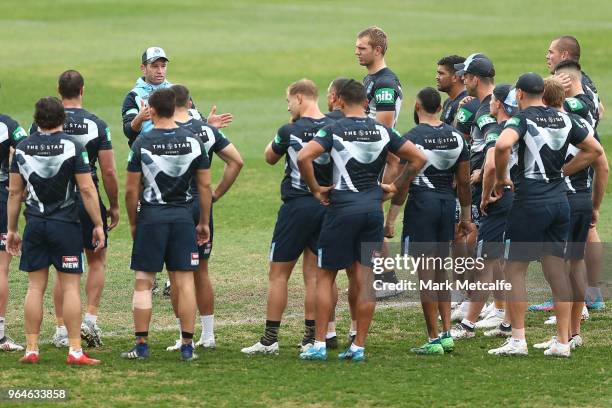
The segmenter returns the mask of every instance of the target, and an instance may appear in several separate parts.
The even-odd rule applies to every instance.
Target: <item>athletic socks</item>
[[[200,317],[202,329],[201,340],[209,340],[214,339],[214,315],[201,315]]]
[[[313,343],[314,342],[315,332],[315,320],[313,320],[305,319],[304,324],[304,335],[302,341],[302,345],[305,345],[309,343]]]
[[[0,317],[0,339],[3,339],[5,335],[5,319],[4,317]]]
[[[326,339],[330,339],[336,337],[337,337],[337,335],[335,331],[331,332],[328,331],[326,335]]]
[[[84,319],[85,322],[90,322],[95,325],[97,321],[97,316],[95,315],[89,314],[91,313],[86,313]]]
[[[79,359],[83,355],[82,348],[77,350],[71,347],[69,351],[69,354],[73,356],[75,358]]]
[[[461,321],[461,325],[462,325],[469,331],[474,331],[475,324],[467,319],[465,318]]]
[[[56,326],[56,335],[60,335],[65,336],[67,337],[68,333],[67,332],[67,328],[64,326]]]
[[[326,343],[324,340],[323,342],[315,340],[314,343],[314,348],[317,349],[326,349]]]
[[[280,326],[281,321],[276,321],[266,320],[266,325],[264,335],[260,340],[261,344],[265,346],[270,346],[278,341],[278,334]]]
[[[353,342],[350,347],[350,351],[353,353],[358,351],[360,350],[364,350],[364,347],[356,346]]]

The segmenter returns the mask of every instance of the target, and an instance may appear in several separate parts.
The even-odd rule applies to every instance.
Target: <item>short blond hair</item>
[[[288,86],[287,90],[287,94],[293,96],[299,94],[312,99],[318,99],[318,88],[316,84],[311,80],[305,78],[292,83]]]
[[[549,77],[544,79],[544,90],[542,99],[545,105],[555,108],[562,108],[565,97],[565,91],[563,86],[561,82],[553,77]]]
[[[388,42],[387,34],[380,28],[376,26],[372,26],[363,30],[358,34],[358,38],[369,37],[369,45],[373,47],[380,47],[383,55],[386,53]]]

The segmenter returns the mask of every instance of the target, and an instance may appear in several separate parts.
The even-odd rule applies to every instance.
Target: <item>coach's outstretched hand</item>
[[[212,106],[211,110],[207,118],[207,123],[219,129],[227,127],[233,120],[233,115],[230,113],[225,113],[218,115],[216,114],[217,108],[216,106]]]
[[[196,234],[198,246],[200,246],[206,243],[210,240],[210,232],[209,225],[205,224],[198,224],[196,227]]]
[[[8,231],[6,237],[6,249],[9,254],[17,257],[21,256],[21,246],[22,242],[21,238],[17,232]]]
[[[329,192],[335,187],[333,186],[334,185],[326,187],[320,186],[318,190],[313,192],[313,196],[323,204],[323,205],[327,206],[330,202],[329,197]]]

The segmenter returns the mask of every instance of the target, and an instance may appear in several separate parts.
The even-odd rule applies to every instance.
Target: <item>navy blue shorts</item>
[[[82,235],[80,224],[55,220],[35,219],[31,218],[26,223],[22,241],[22,254],[20,258],[20,270],[28,272],[36,271],[53,265],[58,272],[82,274],[83,270],[83,252]]]
[[[7,227],[7,202],[0,202],[0,251],[6,251],[6,235],[8,230]]]
[[[478,229],[480,226],[480,222],[482,215],[480,209],[480,205],[482,194],[482,184],[477,184],[472,186],[472,198],[471,207],[472,217],[472,221]]]
[[[505,259],[512,261],[527,262],[540,259],[544,255],[550,255],[564,258],[565,246],[569,230],[570,214],[568,201],[557,203],[548,204],[532,203],[524,203],[514,201],[508,217],[505,233]]]
[[[569,260],[580,260],[584,259],[585,249],[592,216],[592,203],[591,194],[568,194],[568,200],[570,207],[570,223],[565,254],[565,258]]]
[[[478,230],[477,247],[477,257],[488,259],[493,259],[502,258],[504,251],[504,233],[508,217],[514,197],[514,193],[510,190],[504,192],[502,198],[496,202],[488,205],[487,210],[487,215],[480,218],[480,226]]]
[[[197,245],[195,227],[193,223],[182,222],[182,223],[137,224],[131,259],[131,269],[135,271],[150,272],[161,272],[165,263],[166,269],[171,272],[178,271],[193,271],[197,269],[199,264],[199,257]]]
[[[92,244],[92,236],[94,225],[86,210],[82,200],[78,199],[78,212],[81,225],[83,244],[84,248],[90,250],[94,250],[95,248]],[[99,202],[101,213],[105,238],[105,248],[108,244],[108,235],[107,214],[107,210],[102,201],[100,200]]]
[[[325,206],[321,205],[320,202],[312,197],[298,197],[286,201],[281,206],[278,212],[277,219],[273,234],[269,258],[270,262],[288,262],[296,260],[307,247],[316,254],[318,240],[326,210]]]
[[[428,194],[424,196],[418,195],[409,196],[404,215],[402,237],[402,254],[408,254],[413,256],[432,255],[443,257],[448,256],[450,242],[454,239],[455,225],[455,198],[445,198],[432,194]]]
[[[356,261],[367,267],[372,267],[372,257],[379,256],[384,237],[384,216],[382,210],[356,214],[352,213],[344,214],[338,211],[328,210],[325,215],[318,243],[318,267],[330,270],[341,270],[351,266]]]
[[[202,245],[198,247],[198,251],[200,260],[208,260],[210,257],[213,245],[214,228],[213,221],[213,211],[211,206],[209,221],[209,229],[210,233],[209,237],[209,241]],[[196,195],[192,203],[192,213],[195,226],[199,223],[200,212],[199,201]]]

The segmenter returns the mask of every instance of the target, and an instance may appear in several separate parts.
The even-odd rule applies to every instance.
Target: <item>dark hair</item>
[[[55,128],[63,124],[65,120],[65,113],[64,108],[60,100],[55,97],[47,96],[49,97],[44,97],[38,100],[35,105],[34,121],[40,129],[46,130]]]
[[[562,36],[558,38],[557,48],[562,52],[567,51],[571,59],[578,61],[580,60],[580,46],[577,39],[573,36],[565,35],[567,36]]]
[[[187,107],[190,100],[190,93],[187,87],[179,84],[175,84],[169,88],[174,92],[175,96],[175,107]]]
[[[339,98],[343,100],[347,104],[352,105],[359,104],[363,103],[367,98],[365,88],[363,84],[353,79],[350,79],[336,91]]]
[[[337,95],[339,89],[343,87],[344,85],[350,81],[350,79],[345,77],[341,77],[334,79],[330,85],[330,90],[334,90]]]
[[[417,95],[417,99],[419,100],[421,105],[426,112],[432,114],[436,113],[441,103],[441,97],[439,92],[435,89],[431,87],[426,87],[421,90]]]
[[[175,93],[171,89],[165,88],[167,89],[160,89],[152,93],[148,100],[149,106],[153,108],[157,114],[159,116],[163,118],[172,118],[174,114],[175,110],[176,98]]]
[[[460,64],[465,62],[465,58],[457,55],[450,55],[442,58],[437,62],[437,65],[443,66],[447,68],[448,69],[450,73],[454,74],[456,71],[454,67],[455,64]]]
[[[554,67],[555,72],[561,69],[571,69],[576,70],[581,72],[581,68],[580,63],[574,60],[564,60],[558,63],[555,68]]]
[[[84,79],[78,71],[74,70],[67,70],[60,75],[58,81],[58,89],[60,94],[62,98],[66,99],[70,99],[78,97],[84,85]]]

